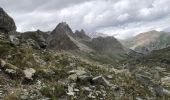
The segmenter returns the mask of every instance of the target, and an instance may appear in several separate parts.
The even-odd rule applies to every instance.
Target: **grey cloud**
[[[169,7],[170,1],[168,0],[112,0],[49,0],[3,0],[5,1],[0,1],[0,5],[7,10],[11,16],[15,19],[19,31],[23,31],[34,30],[39,29],[47,31],[48,30],[52,30],[58,23],[62,21],[66,21],[74,30],[82,28],[89,32],[94,32],[96,31],[105,33],[110,35],[114,35],[119,38],[124,38],[135,35],[138,32],[146,31],[155,29],[164,30],[168,31],[168,23],[170,16],[170,5]]]

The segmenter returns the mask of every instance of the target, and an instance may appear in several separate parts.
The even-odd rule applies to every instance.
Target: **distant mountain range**
[[[165,48],[170,46],[170,33],[168,32],[161,32],[163,31],[159,32],[154,30],[152,31],[141,33],[138,35],[134,37],[123,41],[122,43],[127,47],[137,52],[146,54],[154,50],[157,50]]]

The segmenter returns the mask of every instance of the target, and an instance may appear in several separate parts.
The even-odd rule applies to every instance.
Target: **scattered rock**
[[[91,82],[92,78],[92,77],[89,72],[88,74],[86,71],[82,70],[71,70],[73,71],[69,71],[68,74],[70,74],[68,78],[70,80],[75,82],[79,82],[81,84],[86,84]]]

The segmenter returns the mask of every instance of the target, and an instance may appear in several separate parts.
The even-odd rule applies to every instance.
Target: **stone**
[[[112,79],[114,77],[112,75],[108,75],[107,78]]]
[[[14,79],[18,78],[16,79],[22,78],[23,74],[22,70],[21,70],[17,67],[16,66],[9,63],[7,63],[3,66],[5,67],[2,67],[2,71],[4,71],[4,73],[10,76],[10,78]]]
[[[82,70],[71,70],[73,71],[69,71],[68,74],[71,74],[82,75],[86,74],[86,72]]]
[[[72,84],[68,86],[68,91],[67,95],[72,96],[76,95],[75,94],[74,90],[75,84],[73,82]]]
[[[78,82],[81,84],[87,84],[92,82],[92,76],[84,75],[80,75],[82,76],[78,76],[77,81]]]
[[[74,81],[75,82],[76,81],[78,76],[75,74],[71,74],[71,76],[70,74],[68,78],[70,81]]]
[[[16,72],[16,70],[12,69],[7,69],[4,71],[10,74],[15,74]]]
[[[16,36],[17,35],[9,35],[9,37],[11,44],[15,45],[19,45],[20,41],[19,40]]]
[[[74,89],[74,92],[79,92],[81,90],[77,89]]]
[[[108,81],[102,76],[96,76],[98,77],[94,77],[92,80],[93,83],[95,84],[107,86],[111,86],[112,85],[108,82],[110,81]]]
[[[25,78],[28,79],[33,80],[33,77],[36,71],[36,70],[32,68],[28,68],[24,70]]]
[[[10,64],[11,63],[6,63],[3,68],[4,70],[9,69],[18,70],[19,68],[14,65]]]
[[[0,59],[0,67],[3,68],[6,64],[6,62],[2,59]]]
[[[88,87],[83,87],[82,90],[90,92],[91,91],[93,90]]]
[[[88,96],[88,98],[95,99],[96,99],[96,95],[95,97],[91,91]]]

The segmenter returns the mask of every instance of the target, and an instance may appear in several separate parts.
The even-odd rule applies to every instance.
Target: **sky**
[[[140,33],[153,30],[162,31],[170,31],[170,0],[0,0],[0,7],[4,8],[5,11],[14,19],[17,26],[17,31],[31,31],[39,29],[43,31],[51,31],[55,28],[58,23],[63,22],[67,22],[73,30],[84,29],[88,33],[93,33],[98,32],[106,34],[121,39],[125,39],[136,35]]]

